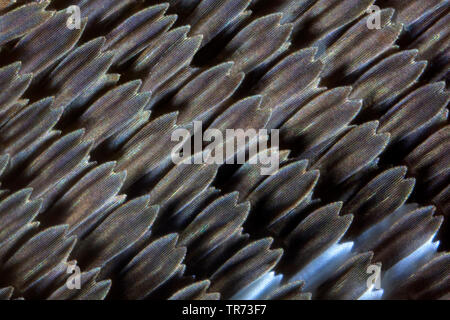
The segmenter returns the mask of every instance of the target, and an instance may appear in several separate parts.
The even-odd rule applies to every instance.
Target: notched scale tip
[[[113,171],[115,167],[115,162],[110,162],[98,166],[88,172],[65,193],[50,209],[46,215],[54,224],[67,224],[69,227],[68,232],[81,238],[89,231],[93,229],[104,217],[111,210],[119,205],[125,198],[118,195],[126,176],[126,172],[121,172],[117,173]]]
[[[209,293],[208,290],[210,286],[211,282],[208,280],[204,280],[202,281],[196,282],[181,289],[168,298],[168,300],[220,300],[220,293]]]
[[[218,165],[181,163],[170,170],[152,189],[149,194],[151,204],[159,204],[161,208],[158,219],[168,217],[172,214],[178,212],[190,203],[200,194],[209,187],[216,176],[218,169]],[[195,154],[191,159],[194,160]]]
[[[136,115],[142,111],[150,99],[151,93],[148,92],[138,93],[141,84],[141,80],[134,80],[114,88],[106,93],[92,104],[80,117],[76,122],[76,126],[85,129],[85,139],[93,141],[94,148],[111,136],[127,126],[133,119]]]
[[[162,34],[153,41],[136,59],[132,66],[133,72],[140,72],[148,70],[152,68],[155,64],[170,47],[183,40],[187,39],[187,35],[190,30],[190,26],[182,26]]]
[[[242,227],[235,231],[231,236],[221,244],[213,251],[212,251],[199,262],[195,267],[195,273],[198,277],[202,277],[209,278],[213,273],[216,270],[235,254],[237,252],[249,243],[250,234],[244,233],[244,228]]]
[[[429,207],[421,208],[412,212],[407,214],[394,224],[392,227],[379,237],[379,241],[374,249],[374,260],[383,262],[383,268],[387,269],[422,246],[428,241],[434,238],[443,223],[443,216],[434,216],[435,207]]]
[[[262,168],[266,168],[265,167],[260,160],[264,157],[268,157],[272,156],[272,153],[278,153],[278,158],[280,162],[280,165],[284,164],[288,159],[290,152],[289,150],[279,150],[275,148],[271,148],[269,149],[261,150],[259,153],[248,159],[248,161],[239,168],[231,177],[224,187],[228,191],[236,190],[239,194],[239,201],[244,200],[267,176],[262,174]],[[267,168],[266,175],[271,175],[278,171],[278,167],[271,170]],[[300,170],[304,172],[308,165],[308,160],[303,161],[304,166]]]
[[[32,228],[34,220],[40,211],[42,204],[43,203],[39,200],[30,201],[30,197],[33,189],[22,189],[12,194],[0,201],[0,210],[1,214],[0,219],[0,224],[3,226],[0,232],[0,246],[3,248],[0,250],[4,255],[7,250],[6,248],[11,246],[19,240],[26,233]]]
[[[78,98],[83,99],[83,97],[93,91],[99,86],[102,79],[112,64],[114,52],[101,52],[101,48],[105,42],[105,37],[99,37],[88,42],[77,48],[67,55],[52,71],[48,77],[50,90],[57,92],[55,100],[56,105],[64,107],[68,106]]]
[[[445,3],[447,1],[437,0],[431,0],[424,2],[425,1],[416,0],[406,1],[408,2],[393,0],[383,0],[382,3],[383,7],[387,7],[395,9],[396,13],[396,17],[398,21],[404,23],[406,29],[413,24],[419,21],[424,19],[428,14]]]
[[[171,227],[176,229],[173,230],[181,230],[185,228],[199,213],[220,196],[221,190],[214,187],[209,187],[204,190],[189,203],[189,205],[184,207],[179,211],[172,215],[172,218],[168,225]]]
[[[326,180],[336,186],[343,182],[368,166],[380,155],[387,145],[389,141],[389,134],[385,133],[379,134],[376,132],[378,125],[378,121],[373,121],[361,125],[354,128],[345,135],[324,154],[318,161],[313,164],[311,168],[327,172]]]
[[[368,268],[372,260],[377,261],[371,258],[374,256],[371,252],[357,254],[350,258],[336,271],[332,277],[319,287],[314,296],[316,299],[333,300],[355,300],[361,297],[367,290]]]
[[[440,227],[443,221],[443,216],[434,216],[435,207],[431,206],[418,208],[415,206],[409,206],[385,219],[391,219],[386,223],[380,223],[376,235],[373,233],[359,238],[356,244],[355,250],[360,251],[370,250],[374,252],[374,261],[382,262],[383,269],[387,270],[398,262],[412,253],[429,241],[433,239]]]
[[[106,50],[113,50],[115,54],[114,57],[114,64],[122,64],[139,54],[142,51],[156,38],[168,30],[174,24],[177,19],[177,15],[173,15],[165,16],[164,14],[168,8],[168,4],[162,4],[149,7],[142,10],[129,17],[113,30],[106,35],[106,42],[104,48]]]
[[[210,41],[218,35],[224,30],[236,19],[243,13],[250,4],[251,0],[227,0],[223,1],[207,0],[202,0],[196,7],[194,11],[182,22],[191,26],[191,35],[203,35],[202,47]]]
[[[84,110],[91,102],[96,99],[102,94],[114,88],[119,81],[121,76],[120,74],[114,73],[111,74],[107,73],[101,75],[96,82],[92,83],[89,87],[85,88],[82,93],[69,104],[64,108],[63,118],[67,118],[74,114],[78,114]],[[103,62],[103,57],[108,56],[111,54],[107,52],[101,59]]]
[[[35,78],[42,72],[47,70],[72,49],[83,33],[86,23],[86,19],[81,20],[81,28],[72,30],[66,27],[68,16],[67,11],[63,10],[57,12],[45,22],[22,38],[13,49],[11,54],[23,63],[21,73],[33,73]]]
[[[180,13],[180,16],[185,16],[191,13],[195,8],[202,0],[167,0],[167,2],[172,10],[178,13]]]
[[[131,5],[135,4],[136,0],[109,1],[100,0],[76,0],[74,4],[78,5],[80,7],[82,16],[87,18],[87,27],[90,29],[94,27],[102,28],[112,22],[116,18],[122,14],[128,7],[129,9]]]
[[[434,197],[432,201],[436,206],[444,215],[448,216],[450,212],[450,184],[443,188],[441,192]]]
[[[67,237],[67,226],[61,225],[46,229],[33,237],[23,244],[4,264],[2,268],[2,274],[7,275],[8,280],[19,292],[24,293],[49,273],[56,266],[60,263],[66,261],[76,242],[76,237]]]
[[[122,287],[122,294],[123,298],[133,300],[146,298],[177,274],[186,253],[186,248],[177,246],[178,235],[175,232],[158,239],[152,242],[133,258],[127,266],[122,270],[118,285]],[[153,258],[158,256],[158,260]]]
[[[398,98],[417,82],[418,78],[421,76],[427,65],[427,61],[416,61],[418,50],[406,50],[391,55],[379,62],[362,75],[352,84],[353,88],[350,98],[355,99],[363,99],[363,108],[378,111],[384,111],[387,106]],[[396,69],[396,73],[391,71]]]
[[[165,82],[158,86],[152,97],[151,101],[146,107],[146,109],[151,109],[157,104],[162,101],[166,99],[170,99],[183,85],[193,77],[198,74],[199,68],[195,67],[190,64],[187,64],[184,66]]]
[[[65,284],[50,294],[47,300],[103,300],[107,295],[112,284],[110,280],[96,281],[100,271],[100,268],[96,268],[86,272],[80,273],[80,289],[75,290],[68,288],[67,284]]]
[[[405,157],[404,161],[413,175],[418,177],[420,182],[431,183],[444,181],[448,174],[449,160],[448,149],[450,145],[450,126],[447,125],[430,136]]]
[[[41,100],[25,108],[7,122],[4,126],[0,128],[0,147],[3,152],[9,154],[10,160],[9,170],[15,168],[37,150],[46,142],[55,135],[54,127],[59,120],[63,112],[62,108],[54,107],[54,98],[50,97]]]
[[[241,84],[244,78],[244,73],[230,73],[234,62],[226,62],[207,69],[196,76],[180,89],[172,99],[169,104],[173,107],[179,109],[178,124],[182,125],[194,121],[199,121],[208,122],[215,117],[226,101],[231,97]]]
[[[62,86],[67,80],[69,78],[81,68],[99,54],[105,42],[105,37],[98,37],[82,45],[77,47],[71,52],[53,69],[49,75],[49,82],[48,86],[51,88],[57,88]]]
[[[322,207],[314,211],[301,221],[290,234],[286,237],[284,241],[287,247],[287,256],[284,262],[287,273],[292,275],[300,271],[309,263],[324,253],[330,248],[339,242],[347,231],[353,220],[353,216],[350,214],[340,215],[342,207],[342,202],[337,202]]]
[[[225,241],[244,223],[248,215],[250,208],[250,202],[238,203],[238,193],[234,192],[223,196],[214,201],[199,214],[195,218],[189,225],[180,232],[179,241],[179,245],[184,246],[188,249],[186,260],[188,264],[191,263],[195,265],[197,261],[201,259]]]
[[[443,114],[446,113],[446,106],[449,100],[450,96],[449,92],[445,88],[445,82],[439,82],[430,84],[420,87],[403,99],[389,110],[384,116],[380,118],[380,124],[379,133],[387,132],[391,135],[390,144],[395,143],[403,140],[409,138],[408,144],[413,143],[417,135],[423,132],[437,123],[443,122]]]
[[[305,171],[305,162],[301,160],[285,166],[274,174],[268,177],[248,195],[247,200],[249,200],[252,206],[252,215],[259,225],[268,229],[279,230],[285,227],[295,214],[295,209],[299,207],[303,201],[308,201],[319,178],[319,170]]]
[[[308,39],[307,44],[316,44],[325,38],[337,31],[340,30],[366,13],[367,10],[376,0],[351,0],[347,1],[333,0],[320,0],[312,4],[309,8],[294,21],[294,33],[306,34]]]
[[[400,208],[408,199],[415,185],[415,178],[410,178],[406,179],[407,167],[397,167],[384,171],[375,177],[356,193],[345,205],[343,211],[350,214],[353,214],[355,218],[351,228],[351,235],[360,234]]]
[[[385,52],[391,48],[402,31],[402,25],[393,22],[392,18],[394,14],[394,9],[384,9],[380,11],[381,29],[376,29],[372,30],[367,27],[369,16],[363,18],[348,30],[332,45],[331,45],[321,57],[321,60],[324,64],[324,69],[322,73],[322,77],[327,78],[335,75],[342,79],[350,75],[355,73]]]
[[[396,286],[396,290],[389,295],[388,299],[403,299],[426,300],[431,300],[445,298],[449,291],[448,275],[448,271],[450,268],[450,255],[448,252],[444,252],[437,255],[418,269],[418,270],[402,283]]]
[[[84,130],[77,130],[62,137],[57,140],[46,149],[29,164],[22,171],[18,178],[26,183],[27,187],[33,188],[32,199],[40,198],[44,201],[42,209],[46,209],[55,199],[60,192],[71,185],[76,178],[85,170],[92,166],[89,162],[89,153],[91,149],[91,142],[87,141],[83,141]]]
[[[273,239],[271,238],[265,238],[251,243],[236,253],[221,266],[217,270],[210,278],[212,284],[210,290],[220,292],[223,299],[228,299],[240,290],[250,284],[255,280],[272,270],[277,264],[283,253],[283,249],[270,249]]]
[[[262,96],[258,95],[254,95],[240,100],[229,107],[212,122],[208,129],[216,129],[221,131],[225,137],[226,129],[243,129],[244,131],[248,129],[261,129],[265,127],[270,117],[272,110],[268,108],[264,108],[261,106]]]
[[[143,111],[136,114],[130,122],[124,127],[107,139],[105,141],[103,145],[106,151],[112,154],[117,152],[123,147],[126,142],[130,139],[149,122],[151,111]]]
[[[148,73],[143,82],[142,90],[154,92],[165,83],[169,81],[183,69],[189,66],[195,54],[199,49],[202,39],[201,35],[190,37],[186,37],[185,35],[180,39],[176,39],[173,45],[166,47],[164,51],[157,47],[157,56],[151,59],[153,63],[150,66],[148,57],[146,63],[148,69]],[[147,56],[148,52],[144,51],[142,55]],[[151,44],[149,49],[156,50]]]
[[[117,170],[127,170],[127,176],[123,189],[127,189],[141,178],[149,174],[155,174],[165,170],[172,164],[172,160],[170,156],[172,148],[175,147],[174,141],[171,141],[171,134],[177,127],[176,123],[178,114],[176,111],[162,116],[151,121],[144,126],[129,139],[125,143],[116,154],[117,162]]]
[[[275,13],[256,19],[239,32],[226,46],[219,59],[228,61],[229,60],[234,61],[233,72],[237,72],[241,71],[247,73],[263,65],[268,63],[274,59],[287,49],[288,45],[288,40],[291,34],[293,28],[293,24],[280,24],[283,15],[280,13]]]
[[[284,123],[280,128],[280,139],[284,142],[290,145],[295,144],[297,149],[301,149],[303,153],[305,153],[320,146],[325,143],[329,144],[336,140],[341,134],[348,130],[350,124],[357,115],[361,109],[362,101],[352,100],[348,97],[351,91],[351,87],[339,87],[327,91],[312,100],[304,106]],[[328,119],[333,119],[332,123]]]
[[[301,292],[304,285],[304,281],[294,281],[285,284],[278,288],[265,298],[265,300],[311,300],[311,293]]]
[[[408,49],[417,49],[419,52],[419,58],[425,60],[435,63],[440,59],[448,60],[448,49],[450,45],[450,37],[448,25],[450,24],[450,16],[447,10],[447,14],[443,14],[441,18],[432,25],[420,35],[409,45]]]
[[[20,98],[30,85],[32,78],[32,74],[21,74],[20,71],[22,67],[22,62],[16,62],[1,68],[0,69],[0,127],[4,125],[8,121],[21,109],[21,107],[17,108],[20,103]]]
[[[273,113],[270,120],[270,128],[278,128],[287,119],[305,102],[315,94],[319,90],[316,85],[320,81],[319,76],[322,70],[323,66],[320,61],[315,59],[316,52],[316,48],[307,48],[293,53],[287,56],[266,73],[258,82],[253,89],[252,92],[263,95],[263,103],[264,107],[273,109]]]
[[[253,0],[250,8],[258,15],[261,14],[265,14],[269,12],[279,12],[283,14],[282,20],[281,21],[282,23],[293,22],[308,10],[317,0],[293,0],[270,2],[270,7],[266,1],[257,0]]]
[[[150,229],[157,216],[159,208],[158,206],[148,206],[149,196],[144,196],[129,201],[123,204],[112,212],[93,230],[86,235],[79,243],[75,249],[74,254],[80,260],[81,264],[86,265],[88,270],[95,267],[102,267],[102,276],[115,270],[122,260],[128,256],[130,251],[135,244],[139,242]]]
[[[0,46],[10,41],[21,37],[40,25],[52,16],[55,13],[51,11],[45,11],[45,9],[50,3],[50,1],[44,1],[39,3],[33,2],[19,7],[6,13],[0,17]]]

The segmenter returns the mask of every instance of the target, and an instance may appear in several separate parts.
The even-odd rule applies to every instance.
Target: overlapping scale
[[[98,166],[94,168],[87,173],[72,186],[64,195],[60,197],[48,211],[42,219],[50,220],[54,224],[63,224],[68,225],[68,234],[75,235],[80,238],[94,228],[104,218],[107,213],[119,205],[124,201],[126,196],[118,194],[122,186],[126,173],[124,172],[114,172],[115,162],[110,162]]]
[[[31,201],[30,198],[32,191],[31,189],[23,189],[6,197],[0,201],[0,212],[1,210],[0,222],[3,227],[0,233],[0,263],[4,261],[12,248],[22,239],[31,233],[39,226],[39,222],[35,221],[35,219],[41,209],[42,201],[38,200]]]
[[[223,299],[230,298],[234,294],[268,272],[275,267],[281,257],[283,249],[270,249],[273,239],[271,238],[265,238],[251,243],[236,253],[221,266],[214,273],[210,278],[211,282],[211,290],[220,292]]]
[[[9,120],[4,126],[0,128],[0,144],[1,152],[9,155],[10,159],[8,170],[12,170],[25,161],[30,155],[34,153],[44,144],[59,133],[53,129],[59,120],[63,112],[62,108],[55,107],[53,98],[46,98],[26,107],[16,115]]]
[[[443,217],[434,215],[435,210],[434,206],[422,207],[417,208],[417,205],[407,205],[388,216],[383,220],[366,231],[356,239],[355,250],[362,252],[371,249],[374,253],[374,261],[381,262],[384,270],[387,270],[404,258],[410,255],[429,241],[433,240],[443,221]]]
[[[342,238],[351,224],[353,219],[352,215],[347,214],[343,216],[339,215],[342,207],[342,203],[338,202],[321,207],[308,215],[287,235],[284,241],[287,248],[287,253],[284,270],[284,274],[291,276],[294,279],[298,279],[305,280],[310,287],[315,279],[307,272],[308,264],[312,263],[333,246],[337,244]]]
[[[244,73],[231,73],[234,62],[226,62],[210,68],[202,72],[196,76],[177,92],[170,102],[170,107],[179,110],[177,120],[178,124],[186,124],[192,121],[200,121],[209,122],[213,117],[217,116],[217,114],[226,102],[233,94],[240,85],[244,77]]]
[[[266,73],[258,82],[253,90],[254,92],[263,96],[263,107],[272,108],[273,112],[268,125],[269,128],[277,128],[293,114],[301,106],[313,96],[324,89],[318,88],[319,80],[319,76],[323,67],[322,63],[315,59],[316,52],[316,48],[309,48],[292,53],[282,60]],[[301,78],[298,77],[301,73]]]
[[[333,276],[318,288],[315,297],[318,299],[324,299],[328,300],[332,299],[345,300],[355,300],[361,298],[367,290],[367,281],[368,277],[367,270],[373,259],[372,253],[369,252],[356,255],[347,260],[347,261],[334,272]]]
[[[294,21],[294,33],[300,32],[300,36],[306,40],[301,41],[303,45],[313,45],[322,48],[327,44],[327,38],[331,38],[333,34],[342,29],[358,18],[366,13],[369,8],[375,1],[373,0],[353,0],[339,1],[319,0],[313,4]]]
[[[113,60],[115,64],[122,64],[137,55],[149,45],[150,45],[152,40],[167,31],[175,22],[177,18],[177,15],[163,16],[168,8],[168,3],[161,4],[149,7],[138,12],[124,21],[105,36],[106,41],[102,49],[114,51],[114,56]]]
[[[67,234],[67,226],[62,225],[49,228],[35,235],[27,241],[2,264],[1,268],[3,277],[3,281],[7,280],[12,284],[17,291],[17,294],[21,293],[32,295],[35,286],[39,287],[40,283],[46,281],[46,277],[51,277],[52,269],[56,267],[61,263],[66,262],[69,255],[75,245],[76,239],[74,236],[69,237]],[[51,282],[47,284],[54,287],[55,283]]]
[[[280,138],[282,142],[295,147],[299,152],[301,157],[313,159],[322,151],[336,141],[340,136],[351,128],[349,125],[356,116],[361,108],[362,100],[352,100],[348,97],[352,89],[349,87],[339,87],[324,92],[304,106],[284,123],[280,128]],[[329,118],[334,119],[333,123],[329,122]]]
[[[247,73],[272,61],[286,51],[289,46],[289,38],[293,28],[292,24],[282,24],[281,21],[283,15],[279,13],[276,13],[256,19],[236,34],[232,40],[227,44],[220,55],[219,59],[223,61],[234,61],[233,72],[237,72],[241,71]],[[277,34],[277,37],[273,37],[272,34]]]
[[[155,290],[159,288],[176,275],[179,270],[184,270],[182,263],[186,252],[186,248],[177,246],[178,234],[170,234],[156,240],[151,243],[135,256],[124,268],[121,272],[119,281],[117,282],[121,289],[121,297],[125,299],[144,299],[149,297]],[[161,258],[155,259],[156,256]]]
[[[137,244],[148,238],[150,229],[158,214],[159,206],[148,206],[149,199],[147,195],[127,202],[108,214],[105,219],[102,219],[101,223],[83,237],[80,240],[74,251],[74,256],[77,257],[82,265],[86,265],[88,269],[101,267],[101,277],[112,272],[117,272],[120,266],[129,256],[135,252]],[[125,230],[122,228],[126,226]]]
[[[382,152],[388,144],[390,136],[386,133],[378,133],[377,130],[379,125],[377,121],[374,121],[363,124],[352,129],[346,134],[312,165],[312,168],[326,172],[326,182],[335,185],[339,185],[359,172],[368,169]]]
[[[250,0],[229,0],[223,1],[203,0],[198,3],[193,12],[182,22],[191,26],[191,35],[203,35],[202,43],[202,47],[210,41],[234,21],[244,12],[251,2]]]
[[[94,148],[113,135],[126,128],[137,114],[141,113],[150,99],[151,94],[147,92],[142,93],[138,93],[141,84],[141,80],[135,80],[116,87],[105,94],[93,103],[79,118],[76,122],[76,126],[85,130],[84,139],[92,141]]]
[[[379,222],[384,218],[392,214],[398,209],[405,204],[414,188],[415,182],[415,178],[405,178],[407,171],[407,167],[395,167],[384,171],[375,177],[358,191],[344,206],[344,212],[354,215],[354,220],[351,226],[350,232],[353,236],[360,234],[373,225]]]
[[[170,300],[220,300],[220,293],[209,293],[207,292],[210,286],[210,280],[203,280],[190,285],[178,291],[168,298]]]
[[[32,199],[42,198],[43,202],[43,209],[48,208],[51,204],[63,191],[71,186],[77,177],[93,165],[89,161],[89,152],[91,148],[91,142],[83,140],[84,130],[79,130],[68,134],[60,138],[54,142],[27,165],[15,179],[14,184],[23,185],[33,189]]]
[[[426,61],[417,61],[418,50],[406,50],[391,55],[382,60],[368,70],[353,83],[353,89],[350,97],[353,99],[363,99],[363,108],[368,109],[374,113],[383,111],[394,101],[404,94],[409,88],[415,84],[427,65]],[[394,73],[390,72],[395,68],[398,71]]]
[[[100,52],[105,42],[105,37],[99,37],[88,42],[78,47],[66,56],[52,71],[48,77],[49,79],[48,87],[51,92],[56,92],[55,103],[58,107],[66,107],[70,105],[78,98],[81,97],[100,84],[108,69],[110,68],[114,54],[111,52]]]
[[[15,62],[0,69],[0,86],[1,90],[0,97],[0,127],[2,126],[21,110],[23,106],[19,99],[20,99],[30,84],[32,78],[32,74],[21,74],[20,71],[22,66],[22,62]]]
[[[421,267],[396,289],[389,297],[393,299],[428,299],[426,300],[435,299],[447,299],[448,297],[449,286],[448,277],[448,269],[450,268],[449,261],[449,253],[440,253]]]
[[[415,144],[418,136],[426,134],[431,129],[445,122],[448,116],[448,110],[445,108],[449,100],[449,94],[443,82],[439,82],[420,87],[406,97],[397,104],[387,111],[387,113],[380,118],[380,122],[379,133],[390,133],[390,143],[395,144],[402,141],[407,145]]]
[[[190,224],[186,226],[180,234],[178,244],[187,248],[186,263],[190,264],[195,267],[198,262],[222,243],[227,240],[229,236],[236,232],[242,225],[246,219],[251,205],[247,202],[238,204],[238,194],[235,192],[219,198],[212,203],[199,214],[194,219]]]
[[[368,20],[372,18],[369,15],[361,19],[347,31],[321,55],[320,59],[324,65],[324,68],[321,76],[325,78],[331,78],[344,79],[359,72],[363,68],[386,52],[392,48],[399,35],[402,30],[402,25],[393,21],[394,9],[383,9],[380,13],[381,29],[368,29]]]
[[[51,3],[48,1],[43,1],[39,3],[32,2],[10,11],[0,16],[0,46],[1,46],[10,41],[17,39],[26,34],[43,23],[55,13],[44,9]]]
[[[447,125],[430,136],[422,143],[414,149],[411,153],[406,156],[404,160],[412,174],[418,178],[422,191],[427,195],[437,194],[440,190],[439,188],[443,188],[448,185],[449,165],[449,159],[448,146],[450,134],[450,127]]]
[[[50,300],[103,300],[109,292],[111,285],[111,281],[109,280],[97,281],[96,278],[100,270],[101,269],[94,269],[80,274],[80,290],[75,290],[68,288],[67,284],[65,284],[53,292],[47,299]]]
[[[174,167],[165,175],[161,179],[151,190],[148,194],[150,198],[150,204],[160,206],[160,211],[157,223],[161,223],[165,220],[171,218],[178,213],[209,187],[216,176],[219,165],[198,164],[180,163]]]
[[[72,49],[81,36],[83,32],[86,23],[86,19],[82,20],[80,29],[69,29],[66,25],[67,20],[70,15],[64,10],[57,12],[50,18],[46,21],[20,39],[11,52],[11,56],[22,62],[21,74],[33,73],[35,79],[36,78],[53,66]]]
[[[164,172],[172,164],[170,156],[172,148],[177,144],[170,140],[172,135],[166,133],[172,132],[179,127],[176,125],[177,113],[170,113],[155,119],[149,122],[138,131],[118,150],[116,155],[117,159],[117,169],[122,171],[126,170],[127,174],[123,189],[126,189],[143,177],[149,175],[157,176]]]
[[[254,223],[257,223],[257,229],[266,228],[277,235],[284,230],[301,211],[304,205],[309,203],[312,196],[313,190],[319,179],[320,173],[318,170],[307,171],[305,165],[305,161],[296,161],[281,168],[279,171],[263,180],[246,198],[251,204],[252,208],[252,212],[248,222],[250,226]]]

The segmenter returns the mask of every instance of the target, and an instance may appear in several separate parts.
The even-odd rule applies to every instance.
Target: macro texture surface
[[[0,300],[7,299],[206,299],[450,299],[450,126],[448,119],[450,60],[450,0],[83,0],[7,1],[0,1]],[[266,129],[279,139],[279,146],[267,145],[253,157],[277,153],[280,165],[263,175],[260,164],[247,157],[241,164],[196,162],[183,164],[173,162],[174,133],[181,129],[196,133],[198,123],[221,134],[230,129]],[[231,155],[232,160],[250,152],[252,141]],[[69,285],[78,272],[78,289]]]

